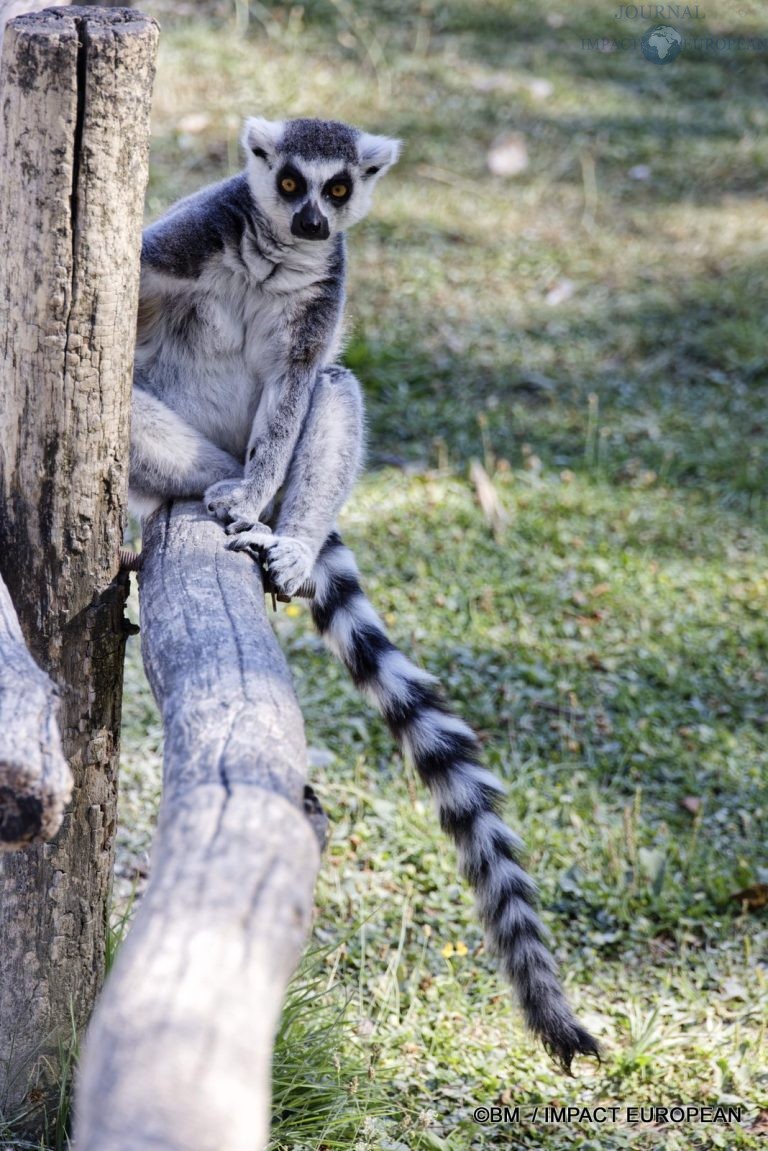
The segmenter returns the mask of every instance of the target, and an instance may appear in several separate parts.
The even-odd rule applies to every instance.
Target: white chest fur
[[[239,457],[244,455],[253,421],[264,396],[278,389],[289,357],[293,321],[311,303],[325,271],[325,262],[310,252],[278,264],[254,252],[227,248],[208,261],[199,278],[181,281],[146,269],[142,276],[142,301],[155,301],[153,322],[137,348],[136,369],[146,368],[152,383],[151,390],[218,446]]]

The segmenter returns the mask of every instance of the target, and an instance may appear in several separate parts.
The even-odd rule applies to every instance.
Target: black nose
[[[302,209],[293,216],[291,227],[292,234],[302,239],[315,240],[323,240],[329,237],[330,231],[327,219],[314,204],[306,203]]]

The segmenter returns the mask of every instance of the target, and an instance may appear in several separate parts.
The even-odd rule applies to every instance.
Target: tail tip
[[[602,1062],[600,1046],[590,1033],[574,1019],[567,1024],[541,1035],[544,1047],[565,1074],[573,1076],[572,1065],[574,1059],[578,1054],[597,1059],[598,1064]]]

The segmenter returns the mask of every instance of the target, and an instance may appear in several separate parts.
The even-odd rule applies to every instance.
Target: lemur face
[[[254,196],[281,240],[289,243],[326,241],[364,217],[370,207],[372,190],[379,177],[398,159],[399,141],[366,133],[340,122],[305,119],[273,122],[251,117],[245,124],[242,139],[248,158],[248,177]]]

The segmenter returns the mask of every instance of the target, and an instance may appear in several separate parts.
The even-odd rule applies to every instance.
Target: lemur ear
[[[270,164],[277,150],[278,142],[282,134],[283,126],[283,121],[270,121],[260,117],[251,117],[246,120],[241,137],[241,141],[246,151]]]
[[[401,141],[391,138],[369,134],[362,132],[358,141],[358,152],[360,159],[360,164],[364,178],[373,178],[381,175],[397,161],[401,148]]]

